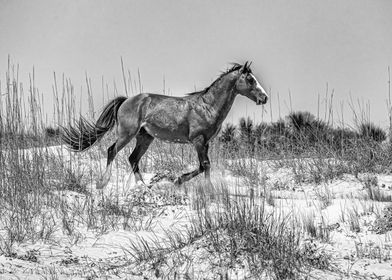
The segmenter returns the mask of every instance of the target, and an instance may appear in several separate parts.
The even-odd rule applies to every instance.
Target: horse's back
[[[164,140],[184,143],[185,142],[189,142],[189,125],[188,118],[190,110],[190,105],[186,97],[182,98],[155,94],[142,93],[128,99],[120,106],[118,114],[118,121],[123,130],[129,128],[131,131],[138,130],[142,127],[150,134],[154,137]]]

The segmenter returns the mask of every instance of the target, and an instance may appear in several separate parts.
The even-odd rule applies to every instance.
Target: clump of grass
[[[83,194],[87,194],[90,192],[88,192],[86,183],[83,182],[83,178],[84,176],[82,172],[78,174],[74,171],[70,169],[66,169],[66,173],[63,184],[62,185],[62,190],[67,190],[72,191]]]
[[[359,133],[362,138],[367,139],[372,141],[381,142],[385,140],[386,138],[386,132],[380,127],[370,122],[364,122],[366,123],[361,123],[359,126]]]
[[[323,216],[321,216],[321,220],[317,222],[315,213],[312,211],[310,212],[306,212],[302,214],[302,223],[304,231],[311,237],[315,239],[320,240],[323,242],[328,242],[331,240],[330,231],[329,227],[327,225]]]
[[[323,189],[317,188],[315,190],[315,194],[316,196],[319,200],[321,205],[321,209],[324,209],[331,205],[332,205],[333,197],[334,199],[333,194],[326,184],[323,187]]]
[[[355,242],[356,254],[358,258],[362,258],[375,259],[380,263],[391,260],[391,252],[390,248],[385,248],[381,245],[377,245],[373,242],[370,241],[366,243],[359,242]]]
[[[363,180],[364,188],[366,189],[367,193],[367,198],[374,201],[385,202],[391,202],[392,200],[392,196],[388,194],[387,194],[379,187],[377,177],[375,176],[368,176]]]
[[[357,207],[355,206],[353,206],[353,207],[346,210],[347,212],[347,221],[349,225],[349,229],[354,232],[358,234],[361,230],[360,223],[360,215]]]
[[[235,140],[237,130],[236,126],[230,123],[226,123],[224,128],[223,128],[221,133],[219,137],[219,139],[222,143],[226,143],[233,144],[233,143],[236,139]]]
[[[60,130],[59,128],[55,128],[48,126],[50,127],[45,128],[45,136],[48,138],[58,138],[60,135]]]
[[[303,183],[313,183],[318,185],[324,182],[329,182],[335,179],[341,178],[344,173],[349,171],[348,170],[347,164],[343,161],[336,158],[336,155],[327,150],[323,148],[324,152],[314,151],[314,155],[310,157],[306,158],[302,158],[294,159],[289,161],[285,161],[285,165],[291,169],[293,173],[295,182],[298,184]]]
[[[309,242],[305,242],[302,251],[303,251],[303,255],[304,261],[310,265],[312,267],[320,269],[325,269],[330,267],[331,263],[331,256],[322,249],[320,248],[316,242],[310,241]]]
[[[242,159],[232,160],[232,162],[227,166],[234,176],[236,176],[240,177],[244,179],[247,186],[254,187],[265,185],[266,178],[264,174],[260,172],[259,162],[252,158],[248,158],[246,159]]]
[[[374,231],[379,234],[383,234],[387,232],[392,230],[392,203],[384,208],[382,215],[378,216],[377,217],[374,223],[373,227],[373,231]]]

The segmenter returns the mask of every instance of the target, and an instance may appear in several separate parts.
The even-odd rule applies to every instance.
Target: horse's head
[[[262,87],[255,77],[252,73],[250,67],[250,63],[249,65],[247,61],[239,70],[239,76],[236,82],[235,86],[238,93],[242,95],[247,97],[252,100],[258,105],[267,103],[268,97],[266,91]]]

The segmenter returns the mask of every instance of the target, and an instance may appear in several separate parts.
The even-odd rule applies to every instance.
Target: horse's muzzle
[[[256,104],[258,105],[263,104],[263,105],[267,103],[268,97],[265,96],[261,98],[257,98],[256,100]]]

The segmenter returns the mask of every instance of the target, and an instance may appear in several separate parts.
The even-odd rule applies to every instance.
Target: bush
[[[254,128],[253,121],[248,117],[247,119],[243,118],[240,119],[239,126],[239,139],[240,145],[241,145],[245,146],[248,151],[253,150],[254,148],[255,139],[254,134]]]
[[[303,112],[300,111],[296,112],[291,112],[287,117],[289,124],[294,130],[295,132],[300,133],[309,128],[313,126],[313,122],[315,121],[315,117],[309,112]]]
[[[236,126],[230,123],[226,123],[225,127],[223,128],[220,136],[219,139],[222,143],[226,143],[235,141],[236,131]]]
[[[366,123],[364,123],[360,124],[359,129],[359,133],[361,137],[365,139],[369,139],[377,142],[381,142],[385,140],[386,138],[386,132],[381,128],[372,123],[368,122]]]

